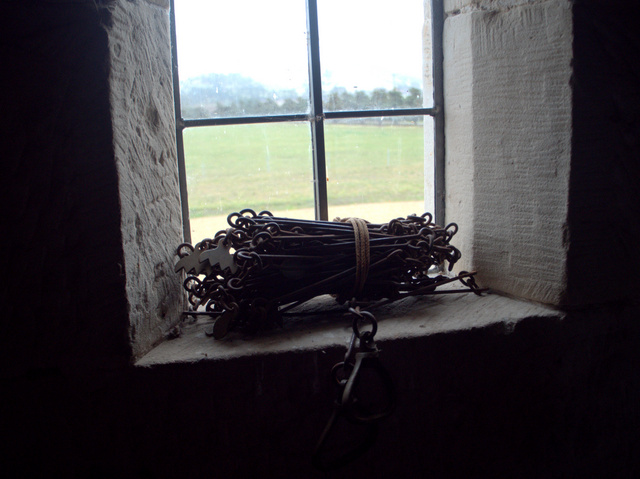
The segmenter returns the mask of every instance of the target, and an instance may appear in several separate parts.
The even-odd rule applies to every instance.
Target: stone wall
[[[127,333],[128,323],[124,253],[122,243],[119,180],[114,154],[109,79],[110,72],[109,43],[105,28],[111,21],[109,13],[92,2],[42,2],[2,2],[1,55],[4,64],[0,90],[3,146],[2,201],[3,207],[2,270],[5,275],[1,291],[5,322],[1,350],[8,361],[3,365],[10,371],[21,372],[33,369],[119,367],[131,360],[131,346]]]
[[[616,6],[625,7],[625,2],[608,2],[606,6],[590,1],[508,0],[453,0],[445,3],[446,187],[447,220],[459,222],[462,229],[456,238],[464,256],[459,268],[478,270],[481,283],[500,292],[546,303],[576,307],[630,298],[639,280],[632,267],[640,264],[636,239],[640,233],[637,208],[632,200],[639,180],[637,138],[640,134],[637,87],[640,75],[632,59],[639,57],[638,37],[633,31],[636,14],[614,14]]]
[[[135,2],[117,1],[110,6],[111,22],[107,28],[109,43],[110,65],[110,94],[115,156],[119,179],[123,250],[130,324],[129,333],[135,357],[139,357],[161,340],[169,329],[176,324],[184,307],[184,299],[179,280],[173,269],[175,248],[182,242],[182,217],[179,197],[171,57],[168,2]]]
[[[572,21],[570,1],[486,2],[448,2],[445,29],[446,200],[448,220],[461,224],[460,243],[463,255],[461,269],[478,270],[481,284],[505,293],[546,303],[560,304],[566,287],[566,224],[569,198],[567,193],[571,156],[571,101]]]

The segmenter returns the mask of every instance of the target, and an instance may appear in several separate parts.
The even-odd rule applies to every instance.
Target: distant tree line
[[[423,96],[421,90],[414,87],[396,88],[389,90],[378,88],[370,92],[362,91],[350,92],[345,88],[341,87],[333,89],[324,95],[324,109],[328,111],[348,110],[371,109],[415,108],[421,108],[423,104]]]
[[[286,90],[276,90],[270,89],[252,79],[235,74],[231,75],[212,74],[191,79],[181,84],[181,98],[182,114],[184,118],[229,117],[306,113],[309,109],[309,92],[299,93],[292,89]],[[324,94],[324,111],[338,111],[368,109],[421,108],[423,104],[422,90],[414,86],[405,85],[388,90],[379,88],[369,92],[365,91],[352,92],[343,87],[337,87]]]

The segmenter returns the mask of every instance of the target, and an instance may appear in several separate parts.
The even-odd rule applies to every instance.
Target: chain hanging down
[[[336,384],[338,393],[332,414],[322,433],[314,451],[313,462],[318,469],[327,470],[337,468],[355,459],[366,451],[373,443],[377,435],[378,423],[392,413],[395,405],[395,389],[390,375],[379,360],[379,350],[375,342],[375,337],[377,330],[377,322],[373,314],[358,307],[348,309],[353,317],[351,340],[343,361],[334,365],[331,374],[332,380]],[[350,424],[364,428],[364,436],[348,445],[341,444],[337,451],[332,451],[330,445],[332,432],[337,421],[345,419]],[[362,387],[362,376],[365,371],[369,373],[367,376],[369,384],[374,379],[378,387],[373,391]],[[362,330],[367,324],[371,326],[370,330]]]

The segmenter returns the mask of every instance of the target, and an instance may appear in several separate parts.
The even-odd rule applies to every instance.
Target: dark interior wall
[[[640,284],[640,249],[637,244],[640,233],[640,202],[637,197],[640,183],[640,88],[640,15],[637,3],[615,0],[605,2],[577,0],[574,5],[573,119],[572,156],[570,181],[568,278],[567,301],[570,305],[598,303],[602,297],[610,299],[637,298]]]
[[[3,206],[2,269],[6,275],[1,288],[5,322],[1,348],[15,370],[63,367],[77,368],[79,363],[103,363],[128,361],[127,308],[121,271],[122,254],[117,173],[113,155],[108,78],[109,73],[107,37],[100,23],[109,19],[93,2],[28,2],[1,3],[0,50],[2,69],[0,94],[2,131],[2,184],[0,191]]]
[[[4,305],[0,381],[0,429],[5,439],[0,458],[4,477],[326,477],[310,468],[309,454],[329,414],[333,393],[327,373],[345,351],[332,350],[218,362],[143,368],[130,367],[126,331],[127,305],[120,267],[122,260],[117,175],[114,161],[109,110],[107,44],[102,24],[110,19],[93,1],[0,3],[0,49],[3,66],[1,97],[3,152],[2,190],[4,213],[2,301]],[[327,477],[640,477],[640,330],[635,292],[631,288],[622,302],[570,312],[565,321],[527,320],[508,333],[499,327],[382,344],[382,358],[397,383],[399,396],[397,410],[382,426],[375,448],[352,466]],[[586,138],[602,152],[609,143],[617,156],[576,154],[572,182],[571,238],[586,238],[591,230],[579,204],[591,201],[591,188],[619,183],[625,187],[605,194],[632,209],[639,194],[631,187],[638,158],[633,134],[638,103],[627,82],[628,102],[620,100],[610,123],[611,135],[601,135],[602,120],[592,120],[589,104],[608,106],[605,72],[636,72],[637,59],[612,54],[597,61],[581,42],[591,41],[588,31],[597,15],[603,51],[617,51],[619,40],[636,22],[616,20],[625,9],[595,1],[575,3],[576,55],[575,138]],[[637,259],[637,246],[629,241],[638,222],[628,209],[613,215],[614,242]],[[576,279],[573,292],[581,298],[594,293]],[[579,269],[582,260],[575,254],[572,266]],[[616,158],[624,166],[608,168]]]
[[[345,355],[342,349],[217,361],[167,365],[151,368],[128,368],[117,374],[80,378],[72,374],[34,373],[3,380],[3,410],[12,413],[0,425],[8,442],[3,449],[3,470],[11,470],[9,477],[209,478],[284,477],[401,477],[636,478],[640,472],[640,389],[637,310],[621,307],[571,317],[562,321],[534,318],[521,322],[509,333],[499,326],[456,333],[382,343],[382,361],[395,380],[398,400],[394,414],[381,424],[374,447],[348,467],[324,475],[311,467],[311,452],[329,416],[335,392],[329,380],[330,368]],[[338,424],[341,437],[331,436],[329,451],[335,455],[361,439],[365,428],[342,422]]]

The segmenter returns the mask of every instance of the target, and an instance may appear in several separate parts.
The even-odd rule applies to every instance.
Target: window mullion
[[[435,112],[434,121],[434,205],[435,209],[434,214],[436,223],[444,226],[445,220],[445,177],[444,173],[445,163],[445,142],[444,119],[444,88],[443,65],[443,36],[444,16],[442,0],[431,0],[432,47],[432,64],[433,86],[434,108]]]
[[[306,0],[307,12],[307,21],[309,60],[310,117],[313,163],[315,210],[315,217],[319,220],[328,220],[328,212],[326,163],[324,137],[324,117],[322,101],[322,91],[319,46],[317,6],[316,0]]]
[[[357,118],[380,117],[409,116],[436,116],[437,112],[437,108],[408,108],[404,109],[387,109],[365,110],[347,110],[329,111],[323,114],[325,119],[336,119]]]

